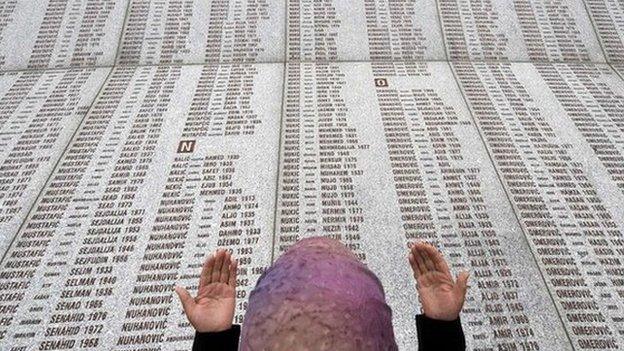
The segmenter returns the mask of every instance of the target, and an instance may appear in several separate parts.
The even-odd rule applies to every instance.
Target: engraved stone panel
[[[128,0],[44,0],[34,2],[30,0],[7,0],[0,3],[0,69],[11,69],[92,66],[99,65],[113,65],[115,58],[115,54],[123,24],[124,15]]]
[[[582,0],[557,0],[553,1],[535,0],[439,0],[439,10],[449,60],[544,61],[590,61],[603,62],[604,58]]]
[[[287,60],[315,61],[380,60],[444,60],[445,56],[439,22],[437,17],[435,0],[382,0],[342,1],[324,0],[320,1],[306,0],[288,0],[288,45]]]
[[[177,0],[157,2],[146,0],[130,0],[124,32],[119,53],[118,64],[198,63],[211,62],[284,62],[285,20],[285,5],[282,1],[262,0],[213,0],[209,1]]]
[[[624,81],[606,65],[572,65],[550,64],[536,64],[535,66],[542,78],[554,95],[550,101],[559,103],[580,135],[576,142],[583,141],[601,163],[607,174],[606,179],[599,178],[595,181],[602,183],[609,187],[615,185],[611,191],[618,189],[624,195]]]
[[[624,63],[620,64],[611,64],[611,66],[622,79],[624,82]]]
[[[458,63],[453,65],[455,71],[513,205],[573,343],[576,349],[616,349],[624,347],[624,262],[622,258],[624,254],[624,194],[619,183],[624,168],[621,160],[622,134],[622,87],[615,84],[617,77],[605,66],[590,66],[555,64],[512,64]]]
[[[282,64],[189,66],[115,68],[50,178],[29,216],[1,264],[0,275],[3,297],[0,301],[0,349],[82,348],[127,350],[152,345],[164,350],[189,349],[194,334],[173,291],[174,283],[195,289],[203,257],[218,246],[232,249],[240,264],[236,322],[240,324],[248,292],[270,261],[276,177]]]
[[[5,250],[20,226],[66,146],[88,110],[110,69],[85,68],[85,69],[0,73],[0,257],[4,254]]]
[[[585,0],[588,11],[592,19],[608,61],[613,62],[624,62],[624,3],[620,0]]]
[[[435,243],[449,259],[455,271],[464,268],[474,273],[471,288],[462,318],[470,350],[504,349],[569,350],[570,345],[522,232],[455,82],[447,63],[300,63],[290,63],[288,67],[282,127],[275,247],[275,257],[303,236],[324,235],[340,239],[350,247],[379,275],[394,313],[395,332],[401,350],[416,350],[416,334],[414,320],[418,305],[414,282],[406,260],[408,243],[425,240]]]

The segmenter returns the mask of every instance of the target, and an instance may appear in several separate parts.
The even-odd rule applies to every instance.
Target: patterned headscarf
[[[273,266],[264,273],[251,293],[243,327],[240,351],[319,351],[323,350],[360,351],[372,350],[381,351],[398,349],[394,338],[391,309],[386,303],[383,289],[379,280],[349,249],[336,240],[320,237],[300,240],[278,259]]]

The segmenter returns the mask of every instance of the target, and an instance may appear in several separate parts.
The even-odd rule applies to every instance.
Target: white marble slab
[[[239,260],[240,268],[236,322],[240,324],[248,293],[265,267],[270,263],[276,178],[282,69],[282,64],[192,66],[116,68],[72,141],[2,263],[0,281],[4,291],[16,292],[0,302],[0,349],[32,349],[54,345],[124,350],[157,345],[162,350],[189,349],[194,333],[183,314],[173,288],[176,283],[195,290],[203,258],[218,247],[229,248]],[[276,82],[265,87],[267,81]]]
[[[115,54],[122,28],[127,2],[126,0],[75,0],[53,1],[7,0],[0,5],[0,69],[4,70],[113,65],[115,58]]]
[[[508,193],[558,308],[575,348],[617,349],[624,346],[624,311],[622,281],[624,242],[621,237],[624,230],[624,192],[621,185],[623,140],[621,131],[622,99],[623,88],[619,79],[607,66],[551,64],[465,64],[453,64],[453,66]]]
[[[367,61],[396,60],[401,61],[444,60],[445,56],[440,27],[436,11],[436,0],[397,1],[381,0],[359,1],[332,1],[288,0],[288,42],[287,59],[305,61]]]
[[[532,0],[481,0],[477,1],[461,0],[439,0],[439,11],[449,60],[501,61],[583,61],[604,62],[604,57],[582,0],[560,0],[554,1]]]
[[[4,255],[5,250],[19,229],[53,169],[88,110],[110,69],[85,68],[85,69],[39,71],[35,72],[14,72],[0,73],[0,255]]]
[[[155,2],[147,0],[130,0],[123,37],[120,44],[117,63],[122,65],[135,64],[203,63],[208,62],[284,62],[285,18],[285,5],[282,1],[262,0],[196,1],[192,0],[177,0],[162,2]]]
[[[393,63],[362,63],[296,64],[288,65],[282,132],[282,142],[277,214],[276,255],[300,238],[315,235],[326,235],[339,238],[354,250],[381,279],[394,314],[395,333],[401,350],[414,350],[417,342],[414,318],[419,309],[414,283],[407,261],[407,244],[416,240],[425,240],[436,244],[450,260],[456,274],[461,268],[470,270],[473,276],[467,304],[462,317],[470,349],[507,348],[557,350],[571,349],[570,345],[519,225],[493,168],[447,63],[409,64]]]
[[[610,66],[614,69],[617,74],[622,78],[622,81],[624,81],[624,64],[611,64]]]
[[[615,0],[584,0],[589,13],[592,19],[594,25],[608,61],[613,62],[624,62],[624,2]]]

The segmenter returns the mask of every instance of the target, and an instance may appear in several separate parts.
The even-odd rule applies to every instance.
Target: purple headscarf
[[[385,301],[384,291],[378,278],[347,248],[338,241],[322,237],[316,237],[301,240],[294,245],[276,261],[259,280],[250,297],[242,332],[241,351],[330,350],[397,350],[392,325],[392,311]]]

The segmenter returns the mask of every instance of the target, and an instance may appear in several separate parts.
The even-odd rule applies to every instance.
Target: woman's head
[[[346,247],[337,241],[321,237],[315,237],[299,241],[283,254],[258,282],[250,297],[242,333],[241,350],[247,351],[266,350],[277,351],[288,350],[397,350],[391,320],[391,311],[385,302],[383,289],[377,277]]]

